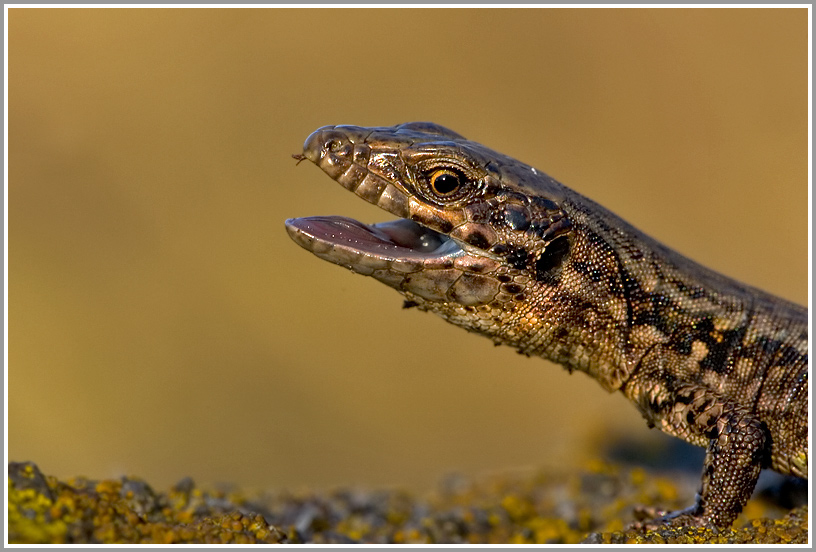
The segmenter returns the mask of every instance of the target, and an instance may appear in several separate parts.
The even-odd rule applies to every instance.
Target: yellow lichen
[[[10,477],[8,483],[8,525],[15,528],[16,537],[15,542],[32,544],[43,543],[65,543],[68,527],[66,522],[52,515],[53,500],[32,489],[17,490]]]

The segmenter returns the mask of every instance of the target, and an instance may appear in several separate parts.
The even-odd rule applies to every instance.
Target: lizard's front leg
[[[681,438],[693,444],[707,447],[701,485],[695,504],[683,510],[665,515],[641,526],[651,528],[667,524],[674,526],[706,526],[727,527],[732,524],[751,496],[761,469],[767,462],[767,448],[769,440],[765,426],[746,408],[700,384],[688,383],[668,374],[665,358],[655,363],[656,350],[651,356],[654,367],[650,370],[643,366],[627,384],[624,391],[629,398],[636,402],[649,423],[667,433]]]

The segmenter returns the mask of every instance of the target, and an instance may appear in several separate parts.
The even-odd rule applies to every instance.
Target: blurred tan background
[[[538,359],[527,359],[420,312],[401,310],[401,297],[393,290],[313,257],[288,239],[282,222],[288,217],[336,213],[372,222],[391,218],[336,185],[314,166],[291,159],[311,130],[326,124],[386,125],[429,119],[538,167],[694,259],[731,276],[800,303],[807,303],[807,14],[806,10],[338,10],[10,9],[9,14],[9,202],[8,459],[33,460],[48,474],[100,478],[131,473],[162,489],[188,474],[201,483],[228,482],[277,490],[361,484],[427,490],[449,471],[470,474],[524,467],[567,465],[599,456],[602,443],[622,438],[659,439],[621,395],[607,395],[595,382]]]

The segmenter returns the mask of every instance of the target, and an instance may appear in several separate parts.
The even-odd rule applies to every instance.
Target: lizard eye
[[[419,163],[417,167],[416,178],[417,191],[430,202],[445,208],[455,208],[464,204],[480,191],[480,174],[466,163],[450,159],[431,159],[428,161]]]
[[[462,176],[448,169],[440,169],[435,171],[430,175],[429,180],[431,190],[437,195],[443,198],[449,197],[456,194],[462,186],[463,180]]]

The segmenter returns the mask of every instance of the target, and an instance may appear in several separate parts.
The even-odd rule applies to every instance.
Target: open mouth
[[[392,221],[368,225],[347,217],[337,216],[319,216],[290,219],[285,222],[290,237],[301,246],[323,259],[364,274],[371,274],[376,270],[387,269],[405,274],[421,269],[450,268],[455,259],[463,257],[468,246],[461,244],[455,239],[407,218],[409,198],[395,184],[369,170],[369,165],[377,166],[380,172],[392,172],[387,168],[391,153],[371,160],[371,146],[366,141],[372,134],[373,130],[357,127],[340,126],[319,128],[306,139],[303,153],[292,156],[300,161],[306,159],[314,163],[334,180],[360,197],[401,218]]]
[[[462,248],[451,238],[406,219],[401,219],[370,225],[343,216],[314,216],[287,220],[285,224],[291,238],[303,247],[320,257],[359,272],[382,268],[395,262],[405,262],[423,264],[435,261],[440,262],[445,258],[449,259],[463,254]]]
[[[454,239],[406,219],[367,225],[350,218],[338,216],[315,216],[287,220],[285,224],[290,237],[299,245],[320,258],[349,269],[357,273],[373,277],[405,294],[410,301],[451,302],[466,306],[486,303],[496,298],[499,290],[499,282],[486,274],[495,270],[496,262],[487,257],[470,254]]]

